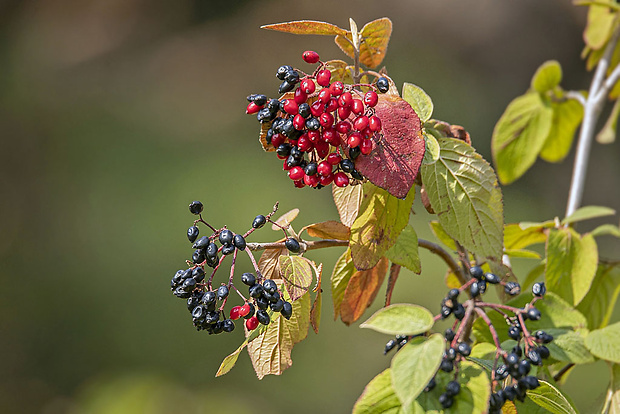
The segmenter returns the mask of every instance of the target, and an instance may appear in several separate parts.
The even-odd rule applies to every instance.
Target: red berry
[[[309,138],[312,143],[315,143],[320,140],[319,139],[321,135],[319,131],[308,131],[308,133],[307,133]]]
[[[286,99],[283,104],[283,108],[285,112],[291,115],[296,115],[298,112],[298,104],[292,99]]]
[[[378,116],[374,115],[369,118],[369,127],[371,131],[376,132],[381,130],[381,120]]]
[[[317,171],[317,173],[322,176],[326,176],[331,174],[333,166],[327,161],[323,161],[318,164]]]
[[[319,120],[321,126],[325,127],[329,127],[333,125],[334,121],[334,117],[329,113],[324,113],[320,115]]]
[[[362,140],[362,135],[358,132],[353,132],[349,134],[348,138],[347,143],[350,148],[354,148],[360,145],[360,144]]]
[[[293,181],[297,181],[303,178],[304,176],[304,169],[299,166],[294,166],[289,170],[288,175]]]
[[[338,153],[334,152],[330,154],[329,154],[326,159],[330,164],[334,165],[338,165],[342,159],[340,155]]]
[[[257,105],[253,102],[250,102],[247,107],[246,110],[246,114],[252,114],[256,113],[262,109],[264,107],[262,106]]]
[[[295,101],[298,105],[303,103],[306,102],[307,98],[307,95],[301,88],[297,88],[294,93],[294,99]]]
[[[233,320],[239,319],[241,306],[234,306],[230,311],[230,319]]]
[[[315,148],[317,152],[318,157],[321,159],[325,158],[329,153],[330,147],[329,149],[329,144],[323,141],[319,141],[315,144]]]
[[[364,97],[364,102],[367,106],[372,107],[376,106],[378,102],[378,97],[377,93],[371,90],[366,93]]]
[[[325,111],[328,112],[333,112],[337,110],[339,106],[338,107],[338,103],[337,99],[332,96],[329,101],[326,105]]]
[[[330,93],[328,88],[323,88],[319,93],[318,98],[323,104],[327,104],[329,101],[331,97],[331,93]]]
[[[299,139],[297,145],[300,151],[305,152],[306,152],[310,151],[313,147],[313,145],[309,138],[307,134],[303,134]]]
[[[369,122],[368,116],[362,115],[355,119],[353,124],[354,128],[358,131],[363,131],[368,126]]]
[[[348,118],[351,113],[351,109],[350,106],[346,106],[348,107],[339,107],[337,110],[337,111],[339,118],[343,120]]]
[[[303,181],[304,180],[300,180],[298,181],[294,181],[294,184],[296,188],[301,188],[305,187],[305,185]]]
[[[259,324],[258,320],[256,316],[252,316],[251,318],[246,320],[245,325],[248,330],[251,331],[257,328]]]
[[[354,114],[359,115],[363,113],[364,111],[364,106],[363,102],[359,99],[353,99],[352,103],[351,104],[351,109]]]
[[[318,62],[320,58],[319,57],[318,53],[314,51],[305,51],[302,55],[303,60],[308,63],[313,64]]]
[[[334,175],[332,174],[330,174],[326,176],[320,176],[319,178],[320,184],[322,184],[324,186],[331,184],[334,179]]]
[[[244,305],[240,307],[239,312],[239,316],[242,317],[248,315],[251,310],[250,304],[246,303]]]
[[[337,81],[332,83],[329,87],[330,93],[331,91],[332,96],[340,96],[344,91],[344,85],[341,81]]]
[[[331,73],[329,70],[325,69],[320,71],[319,71],[316,77],[316,80],[319,85],[325,87],[329,86],[331,77]]]
[[[300,88],[303,92],[307,94],[311,94],[315,92],[316,86],[313,80],[309,79],[304,79],[301,83]]]
[[[372,150],[372,140],[370,139],[363,139],[361,143],[360,144],[360,150],[363,155],[369,155]]]
[[[351,105],[353,98],[351,93],[349,92],[343,92],[338,99],[338,104],[342,107],[348,107]]]
[[[316,187],[319,183],[319,178],[317,175],[313,175],[309,176],[310,175],[304,175],[303,180],[305,184],[311,187]]]
[[[334,184],[339,187],[344,187],[348,185],[349,183],[349,177],[343,172],[339,172],[334,175]]]
[[[338,132],[336,131],[332,128],[324,128],[322,135],[322,139],[323,141],[331,144],[331,145],[338,146],[340,145],[340,138]]]
[[[310,108],[311,114],[315,117],[319,117],[324,111],[324,105],[319,99],[312,104]]]
[[[336,131],[337,131],[342,134],[344,134],[348,133],[351,129],[351,124],[347,121],[340,121],[335,125]]]
[[[305,120],[302,115],[298,114],[293,118],[293,125],[296,130],[303,130],[305,127]]]
[[[280,146],[285,141],[285,137],[281,134],[277,133],[272,136],[272,145],[276,148]]]
[[[283,168],[284,171],[287,171],[291,169],[292,168],[288,165],[287,160],[288,159],[284,159]],[[277,157],[281,159],[283,158]],[[286,158],[288,158],[287,156]]]

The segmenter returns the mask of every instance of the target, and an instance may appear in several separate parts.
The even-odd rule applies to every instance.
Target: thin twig
[[[570,363],[566,365],[555,374],[553,378],[556,382],[560,380],[575,364],[574,363]]]
[[[345,247],[349,245],[349,240],[324,239],[326,240],[308,241],[300,241],[300,244],[304,243],[306,247],[305,250],[312,250],[331,247]],[[251,251],[257,251],[271,249],[280,249],[286,247],[284,242],[274,242],[272,243],[247,243],[247,249]]]

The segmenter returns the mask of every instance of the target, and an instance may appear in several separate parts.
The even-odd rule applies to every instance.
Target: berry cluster
[[[251,331],[257,328],[259,324],[268,325],[271,319],[268,309],[274,312],[279,312],[288,320],[292,315],[292,304],[282,299],[282,294],[273,280],[263,278],[255,264],[255,268],[258,278],[252,273],[243,273],[240,281],[249,287],[249,298],[247,299],[238,291],[233,282],[235,259],[238,251],[247,251],[254,264],[256,263],[247,247],[245,238],[255,230],[264,226],[274,212],[266,216],[259,215],[252,221],[252,228],[244,235],[236,234],[225,228],[217,230],[202,219],[203,204],[197,200],[188,205],[191,213],[200,216],[187,231],[187,237],[195,250],[191,260],[187,261],[189,268],[178,270],[171,280],[171,289],[174,295],[187,300],[187,307],[192,316],[192,321],[197,330],[204,330],[211,334],[218,334],[222,332],[232,332],[235,328],[235,320],[245,318],[245,328]],[[230,279],[227,284],[223,284],[216,288],[212,285],[213,278],[225,257],[233,254]],[[242,305],[232,307],[227,318],[224,309],[231,290],[236,291],[243,300]],[[202,222],[213,231],[211,235],[198,238],[200,232],[197,225]],[[298,241],[289,237],[286,246],[291,250],[301,250]],[[205,281],[205,265],[214,268],[211,276]]]
[[[374,108],[379,100],[377,92],[385,93],[389,88],[389,80],[382,76],[373,84],[361,84],[351,85],[338,81],[331,82],[331,72],[314,51],[305,51],[302,56],[305,62],[318,65],[315,71],[308,75],[288,65],[282,65],[277,71],[276,76],[281,82],[278,93],[286,94],[279,99],[268,99],[266,95],[254,94],[248,96],[247,114],[256,114],[264,132],[265,143],[274,149],[279,159],[284,160],[283,168],[298,189],[305,186],[319,188],[333,183],[340,188],[365,179],[355,168],[355,159],[361,155],[367,155],[372,151],[374,136],[382,130],[381,120],[375,113]],[[362,87],[369,90],[363,92]]]

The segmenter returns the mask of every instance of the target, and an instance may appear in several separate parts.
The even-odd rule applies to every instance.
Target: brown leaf
[[[363,194],[362,193],[362,185],[339,187],[333,185],[332,188],[333,199],[339,214],[341,222],[346,226],[350,227],[357,217]]]
[[[471,145],[471,138],[469,134],[465,129],[464,127],[457,125],[450,125],[450,132],[449,137],[459,139],[465,142],[469,145]]]
[[[287,291],[292,301],[296,301],[297,300],[310,290],[313,278],[312,271],[312,262],[304,257],[300,256],[283,256],[285,255],[279,257],[278,262],[280,273]]]
[[[304,228],[310,236],[314,237],[318,237],[322,239],[348,240],[350,236],[350,228],[339,222],[335,221],[327,221],[323,222],[312,224]]]
[[[367,308],[372,304],[386,275],[388,267],[388,262],[387,258],[383,257],[376,266],[371,269],[363,271],[357,271],[351,278],[345,290],[344,296],[340,308],[341,318],[344,323],[348,325],[359,319]]]
[[[322,274],[322,269],[323,265],[319,264],[317,268],[312,262],[312,266],[315,272],[317,279],[317,284],[315,289],[316,293],[315,299],[312,305],[310,313],[310,322],[312,327],[317,335],[319,331],[321,312],[322,302],[322,290],[321,286]]]
[[[420,188],[421,202],[422,200],[423,205],[429,214],[435,214],[435,213],[430,203],[430,201],[428,197],[428,193],[426,191],[423,185]]]
[[[279,226],[286,228],[288,228],[290,224],[296,218],[299,213],[299,209],[295,208],[283,214],[276,220],[275,221],[276,224],[272,224],[272,230],[276,231],[280,231],[281,229]]]
[[[260,27],[264,29],[272,30],[294,34],[325,35],[342,35],[347,33],[347,30],[341,28],[335,25],[326,22],[309,20],[300,20],[274,24],[264,25]]]
[[[269,152],[274,152],[276,149],[271,144],[267,143],[266,136],[267,138],[267,131],[271,128],[272,122],[264,122],[266,123],[261,123],[261,131],[259,137],[259,141],[264,151]]]
[[[281,277],[278,264],[280,256],[284,255],[288,255],[288,249],[284,248],[266,249],[262,254],[259,260],[258,265],[260,271],[263,276],[268,279],[280,279]]]
[[[381,18],[368,23],[361,29],[362,41],[360,45],[360,62],[370,68],[375,68],[379,66],[385,57],[392,30],[392,23],[390,19],[386,18]],[[335,42],[342,51],[350,57],[354,59],[354,48],[350,41],[352,40],[351,33],[347,32],[346,34],[340,34],[335,38]]]
[[[359,156],[355,163],[357,170],[374,184],[385,189],[391,194],[398,198],[405,198],[414,183],[424,156],[425,148],[425,142],[421,130],[421,123],[419,118],[408,102],[402,99],[394,96],[381,95],[375,110],[382,122],[382,132],[374,135],[372,152],[367,156]]]

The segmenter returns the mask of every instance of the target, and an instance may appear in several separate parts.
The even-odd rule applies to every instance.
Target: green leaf
[[[439,158],[440,154],[440,149],[439,144],[436,137],[424,129],[423,134],[425,142],[425,151],[422,163],[425,164],[432,164],[436,162]]]
[[[456,244],[453,238],[449,236],[441,225],[438,221],[432,221],[428,224],[430,224],[431,230],[437,239],[447,247],[451,250],[456,251],[457,249]]]
[[[379,374],[368,383],[363,392],[356,402],[353,408],[353,414],[403,414],[405,413],[398,398],[395,393],[392,384],[390,368],[388,368]]]
[[[420,274],[421,270],[421,265],[418,252],[418,239],[414,229],[411,225],[407,225],[403,230],[397,240],[396,244],[389,249],[385,254],[388,259],[394,263],[403,266],[417,274]]]
[[[584,111],[581,103],[573,99],[571,99],[561,102],[552,102],[551,107],[553,111],[552,126],[547,138],[545,141],[540,153],[540,157],[547,162],[560,162],[567,156],[571,148],[576,131],[583,118]]]
[[[522,291],[526,291],[530,289],[533,284],[544,274],[544,272],[546,261],[542,260],[537,266],[530,270],[525,280],[521,285]]]
[[[556,224],[554,220],[546,220],[548,221],[540,222],[530,222],[524,221],[519,223],[519,227],[524,230],[525,230],[529,229],[533,227],[540,228],[551,228],[555,226],[555,224]]]
[[[611,377],[609,390],[608,395],[609,406],[610,408],[609,414],[620,414],[620,365],[616,364],[611,364]]]
[[[559,361],[563,361],[578,364],[593,363],[594,359],[592,355],[585,346],[584,337],[578,332],[566,329],[545,329],[545,332],[551,334],[554,338],[553,342],[547,344],[551,354],[551,358]]]
[[[408,102],[417,114],[423,123],[431,118],[433,110],[433,103],[430,97],[423,89],[416,85],[407,82],[403,83],[402,98]]]
[[[460,365],[460,369],[456,379],[461,385],[461,390],[458,396],[454,400],[454,405],[448,410],[444,410],[438,400],[438,394],[433,392],[429,393],[422,393],[414,403],[414,414],[430,413],[434,414],[445,413],[472,414],[478,414],[487,412],[488,402],[490,395],[490,381],[486,372],[472,362],[464,361]],[[435,389],[443,390],[448,382],[455,378],[451,375],[437,375],[436,380],[437,384]]]
[[[553,116],[553,111],[549,103],[545,102],[537,92],[530,92],[515,99],[510,103],[494,128],[492,139],[492,152],[499,179],[502,184],[510,184],[519,178],[533,165],[545,142],[551,129]]]
[[[340,314],[340,308],[346,288],[351,278],[356,271],[351,258],[351,254],[348,248],[337,261],[331,277],[331,287],[332,299],[334,310],[334,319],[336,320]]]
[[[235,365],[237,360],[240,353],[247,345],[249,341],[249,337],[244,340],[244,341],[238,348],[224,359],[221,364],[215,376],[217,377],[222,376],[228,373]]]
[[[620,322],[619,322],[600,329],[591,331],[585,340],[585,344],[592,354],[599,358],[616,363],[620,363]]]
[[[295,21],[265,25],[261,26],[262,29],[266,29],[295,34],[314,35],[343,35],[347,33],[347,31],[335,25],[321,21],[303,20]]]
[[[595,218],[613,215],[616,213],[615,210],[608,207],[598,206],[586,206],[578,209],[571,215],[562,220],[561,224],[564,225],[570,224],[576,222],[587,220]]]
[[[554,414],[577,414],[576,410],[561,392],[547,381],[540,380],[540,386],[533,390],[527,391],[527,397],[536,404]]]
[[[582,237],[571,228],[564,228],[550,231],[546,249],[547,260],[545,274],[548,291],[554,292],[573,305],[578,305],[588,292],[596,273],[598,258],[598,252],[596,243],[592,235],[588,234]]]
[[[299,300],[292,302],[293,312],[289,321],[277,313],[273,313],[271,323],[267,326],[265,330],[247,345],[248,351],[255,371],[259,379],[270,374],[279,375],[286,369],[292,365],[291,352],[294,345],[306,338],[310,322],[310,294],[305,294]]]
[[[604,224],[600,226],[599,226],[592,231],[591,234],[592,236],[596,237],[608,235],[613,236],[620,238],[620,228],[617,226],[610,224]]]
[[[426,332],[431,329],[434,324],[433,316],[430,311],[420,306],[412,304],[394,304],[380,309],[376,312],[366,321],[360,325],[360,328],[368,328],[382,333],[396,335],[414,335]]]
[[[615,102],[611,112],[605,124],[596,136],[596,141],[601,144],[609,144],[615,142],[616,138],[617,122],[620,115],[620,99],[617,99]]]
[[[585,315],[588,321],[588,326],[591,330],[607,326],[610,318],[614,310],[618,296],[620,293],[620,271],[619,267],[600,264],[590,289],[577,308]]]
[[[505,249],[523,249],[531,245],[541,243],[545,243],[547,238],[543,227],[538,227],[534,226],[524,229],[517,223],[513,224],[507,224],[504,228],[504,243]]]
[[[560,84],[562,77],[562,70],[558,61],[550,60],[543,63],[536,71],[531,81],[531,87],[538,92],[542,94],[553,89]]]
[[[311,285],[313,280],[313,271],[311,262],[303,256],[287,256],[283,255],[278,258],[281,277],[283,278],[285,287],[291,298],[291,300],[296,301],[309,291]]]
[[[605,6],[599,5],[590,5],[588,13],[587,24],[584,33],[584,42],[591,48],[597,50],[603,48],[611,36],[612,35],[613,23],[616,15],[617,14]],[[614,4],[613,0],[601,0],[605,3]]]
[[[505,249],[503,253],[512,258],[521,258],[540,259],[541,257],[542,256],[538,253],[530,250],[524,249]]]
[[[443,336],[436,333],[427,338],[420,337],[412,339],[393,357],[391,364],[391,371],[392,383],[396,394],[404,407],[409,407],[412,403],[423,390],[435,374],[441,362],[445,344]]]
[[[385,190],[366,182],[363,189],[363,196],[359,214],[351,228],[351,234],[350,245],[353,261],[358,270],[366,270],[375,266],[384,255],[396,242],[401,232],[408,223],[412,204],[416,192],[411,190],[405,200],[401,200],[391,195]]]
[[[443,138],[438,141],[441,147],[440,158],[435,164],[422,166],[422,179],[432,207],[438,216],[441,224],[448,235],[457,240],[470,251],[488,259],[500,260],[503,249],[503,210],[502,195],[492,168],[472,147],[460,140],[451,138]]]

